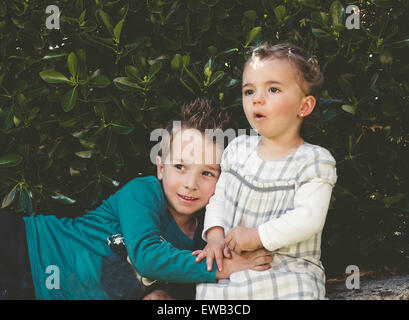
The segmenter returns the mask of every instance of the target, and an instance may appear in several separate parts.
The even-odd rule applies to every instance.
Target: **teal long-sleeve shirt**
[[[28,249],[36,299],[108,299],[112,298],[104,290],[100,281],[101,273],[102,257],[113,254],[107,243],[107,238],[111,235],[121,233],[123,234],[130,260],[138,272],[142,276],[162,281],[186,283],[215,282],[216,268],[211,272],[206,271],[205,259],[197,263],[191,253],[193,242],[179,228],[168,210],[160,181],[154,177],[134,178],[106,200],[97,208],[80,217],[74,219],[40,215],[24,218],[26,228]],[[161,241],[162,236],[168,241]]]

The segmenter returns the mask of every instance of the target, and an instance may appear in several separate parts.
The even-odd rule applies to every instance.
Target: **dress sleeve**
[[[127,249],[128,255],[132,263],[140,275],[161,281],[170,282],[215,282],[216,268],[211,272],[206,271],[206,264],[205,260],[197,263],[190,250],[181,250],[176,248],[169,241],[161,241],[160,232],[160,220],[166,211],[166,201],[159,182],[155,177],[149,178],[138,178],[131,181],[116,193],[112,200],[112,204],[113,210],[117,213]]]
[[[262,243],[265,248],[271,251],[303,241],[308,239],[315,234],[321,232],[324,226],[333,188],[337,179],[335,161],[328,151],[318,152],[300,169],[295,186],[294,205],[293,209],[289,210],[278,218],[270,220],[258,227],[259,236]]]
[[[207,231],[211,228],[217,226],[223,227],[225,232],[230,228],[232,224],[233,216],[229,215],[225,210],[225,206],[226,202],[225,199],[227,183],[228,172],[230,164],[234,159],[236,155],[237,146],[237,142],[238,138],[236,138],[227,146],[223,153],[221,161],[221,173],[217,182],[214,194],[210,199],[208,205],[206,206],[206,210],[202,235],[203,240],[207,241]]]

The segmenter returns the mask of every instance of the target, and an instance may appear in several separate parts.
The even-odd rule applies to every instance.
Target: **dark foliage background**
[[[335,188],[323,237],[323,261],[329,275],[344,271],[347,265],[354,264],[362,268],[398,267],[408,271],[409,252],[408,143],[408,58],[409,38],[407,25],[409,2],[404,0],[340,1],[298,0],[189,0],[47,0],[0,0],[0,199],[2,206],[27,214],[47,214],[76,217],[95,207],[106,197],[132,178],[156,173],[148,155],[154,142],[150,142],[150,132],[178,114],[181,103],[199,96],[211,97],[232,113],[235,128],[248,128],[241,107],[240,83],[243,64],[248,47],[267,40],[273,43],[291,42],[301,46],[317,56],[326,79],[320,106],[305,125],[303,133],[307,140],[328,148],[337,160],[338,182]],[[346,30],[346,5],[355,4],[360,8],[360,29]],[[60,10],[60,30],[50,30],[45,27],[47,5],[56,4]]]

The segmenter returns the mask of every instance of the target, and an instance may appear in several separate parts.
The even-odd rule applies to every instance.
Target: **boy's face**
[[[190,215],[205,207],[209,201],[210,197],[214,194],[215,186],[220,174],[220,162],[223,148],[203,136],[198,130],[186,129],[181,129],[174,135],[169,152],[165,159],[157,158],[157,174],[158,178],[162,183],[169,210],[173,215]]]

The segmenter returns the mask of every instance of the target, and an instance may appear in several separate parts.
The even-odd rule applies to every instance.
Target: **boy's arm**
[[[160,220],[166,212],[166,202],[159,181],[153,177],[138,178],[131,181],[110,198],[111,204],[114,211],[118,216],[121,228],[125,241],[129,257],[136,270],[143,276],[161,281],[174,282],[214,282],[216,277],[216,271],[210,272],[207,271],[205,262],[200,263],[196,263],[189,250],[180,250],[176,248],[168,241],[161,241],[160,235]]]

